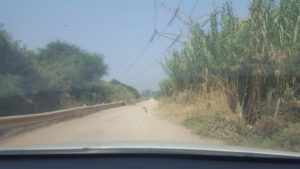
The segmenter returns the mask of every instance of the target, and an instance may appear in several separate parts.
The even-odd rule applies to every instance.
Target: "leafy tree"
[[[85,104],[95,104],[112,101],[112,98],[126,99],[139,97],[138,91],[132,87],[121,83],[117,86],[114,86],[101,80],[102,77],[107,74],[108,67],[104,62],[103,55],[88,52],[74,45],[60,41],[50,42],[47,46],[36,51],[30,51],[23,47],[17,42],[12,40],[9,34],[0,26],[0,115],[11,115],[37,113],[48,111]],[[126,98],[123,97],[125,92]]]
[[[46,48],[40,49],[37,55],[38,64],[44,68],[46,76],[49,80],[49,84],[51,88],[55,89],[55,88],[68,90],[74,88],[79,88],[84,85],[85,82],[96,80],[107,74],[107,65],[104,63],[102,55],[94,54],[89,53],[73,45],[64,42],[56,41],[48,44]]]

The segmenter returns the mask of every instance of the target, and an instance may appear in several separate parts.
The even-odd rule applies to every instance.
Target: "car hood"
[[[216,145],[209,145],[189,144],[167,143],[156,143],[152,142],[150,143],[144,142],[140,143],[115,142],[111,142],[107,143],[103,143],[87,145],[74,145],[44,146],[40,146],[21,148],[0,148],[0,155],[4,155],[45,154],[158,154],[193,155],[225,156],[244,157],[276,158],[287,158],[300,159],[300,153],[292,152],[279,151],[264,149],[241,147],[234,146]]]

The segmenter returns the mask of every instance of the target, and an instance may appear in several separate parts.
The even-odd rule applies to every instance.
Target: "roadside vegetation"
[[[227,141],[229,144],[268,148],[295,151],[300,151],[300,18],[300,0],[251,0],[249,4],[249,17],[242,19],[236,17],[230,1],[225,2],[220,9],[214,9],[210,16],[208,32],[198,23],[191,23],[189,38],[181,49],[168,56],[163,66],[168,78],[161,82],[159,94],[163,102],[161,106],[168,118],[184,125],[196,133]]]
[[[35,51],[28,50],[18,42],[12,39],[10,34],[1,25],[0,28],[0,116],[38,113],[76,106],[88,105],[133,99],[139,97],[139,93],[133,88],[114,80],[108,83],[100,79],[107,74],[108,66],[104,63],[102,54],[91,53],[80,48],[75,45],[60,41],[50,42],[44,47]]]

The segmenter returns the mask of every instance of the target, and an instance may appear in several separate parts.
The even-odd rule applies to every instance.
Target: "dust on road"
[[[182,126],[172,123],[165,119],[161,119],[156,108],[158,102],[153,100],[148,100],[134,105],[130,105],[101,111],[84,117],[54,124],[19,135],[0,141],[0,148],[14,148],[33,147],[37,146],[42,147],[47,146],[80,145],[91,145],[98,144],[102,142],[162,142],[208,144],[221,144],[221,141],[207,139],[191,133],[191,131]]]

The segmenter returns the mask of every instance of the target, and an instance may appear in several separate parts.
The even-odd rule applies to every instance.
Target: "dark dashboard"
[[[187,150],[183,151],[174,150],[154,149],[141,148],[137,149],[111,149],[82,149],[81,151],[75,150],[66,150],[28,151],[22,151],[14,152],[8,151],[0,153],[0,169],[35,169],[39,168],[48,169],[60,169],[64,168],[83,169],[89,168],[94,169],[104,168],[107,169],[161,169],[185,169],[208,168],[215,169],[219,168],[228,169],[259,169],[263,168],[282,169],[287,169],[300,168],[300,158],[296,157],[292,157],[267,155],[260,155],[248,153],[229,153],[204,151],[200,152]]]

